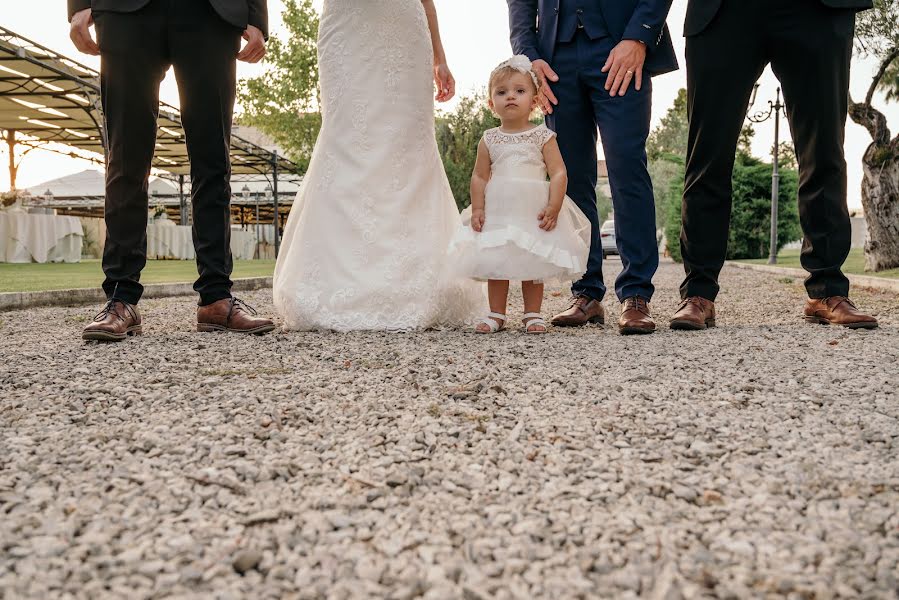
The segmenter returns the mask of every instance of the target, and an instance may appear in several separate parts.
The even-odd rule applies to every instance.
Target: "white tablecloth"
[[[174,259],[191,260],[195,259],[195,252],[193,244],[191,227],[151,223],[147,229],[147,255],[149,259]],[[253,260],[256,250],[256,237],[254,232],[237,229],[231,229],[231,248],[233,259],[238,260]]]
[[[18,212],[0,212],[0,262],[22,263],[35,262],[39,263],[54,262],[80,262],[83,239],[83,230],[79,219],[75,217],[43,214],[33,214]]]
[[[168,223],[164,224],[150,223],[147,228],[147,259],[174,259],[191,260],[195,259],[195,253],[192,238],[191,226],[178,226]]]
[[[232,254],[234,260],[251,260],[255,258],[257,241],[256,235],[252,230],[232,229],[231,234],[231,243],[230,243]]]

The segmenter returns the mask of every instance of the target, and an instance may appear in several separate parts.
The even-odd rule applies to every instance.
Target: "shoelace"
[[[585,296],[573,296],[570,300],[569,308],[572,308],[576,306],[581,308],[591,300]]]
[[[104,319],[109,315],[113,315],[121,321],[125,321],[125,317],[116,309],[116,304],[121,304],[127,311],[131,312],[125,303],[116,299],[110,299],[99,313],[95,316],[94,321],[100,321]]]
[[[232,296],[230,299],[228,314],[226,318],[226,322],[229,322],[234,312],[241,310],[248,313],[253,316],[257,316],[258,312],[252,307],[242,300]]]
[[[646,300],[641,297],[637,296],[638,297],[630,297],[625,300],[625,310],[636,310],[644,314],[648,315],[648,305]]]
[[[833,299],[839,300],[833,306],[830,310],[834,310],[839,307],[840,304],[844,302],[853,308],[857,310],[857,306],[847,297],[838,296],[836,297],[830,297],[823,299],[824,306],[829,306],[829,301]]]
[[[689,297],[683,300],[678,309],[685,307],[689,304],[693,304],[702,309],[703,307],[703,303],[701,298],[697,296]]]

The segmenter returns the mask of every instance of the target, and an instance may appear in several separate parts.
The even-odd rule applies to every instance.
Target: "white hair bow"
[[[539,89],[539,83],[535,74],[532,70],[532,64],[529,58],[524,55],[516,55],[511,58],[503,62],[496,67],[491,74],[491,78],[496,71],[506,67],[510,67],[524,74],[528,74],[532,79],[536,88]]]

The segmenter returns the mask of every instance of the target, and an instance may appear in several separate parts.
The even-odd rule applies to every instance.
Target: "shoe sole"
[[[645,328],[633,327],[619,327],[619,331],[621,335],[643,335],[655,333],[656,329],[655,328],[649,329]]]
[[[582,323],[572,323],[566,322],[562,323],[553,321],[549,322],[554,326],[557,327],[580,327],[589,324],[595,324],[604,325],[605,323],[604,317],[594,317]]]
[[[830,320],[819,317],[811,316],[805,316],[804,319],[807,323],[823,325],[835,325],[844,327],[850,329],[874,329],[880,325],[875,322],[861,322],[845,324],[836,324],[831,322]]]
[[[711,319],[702,324],[699,324],[695,322],[682,320],[673,320],[669,323],[672,330],[695,331],[704,330],[716,327],[716,323],[714,319]]]
[[[101,331],[95,331],[83,332],[82,339],[86,341],[117,342],[125,341],[128,337],[142,335],[142,326],[136,326],[128,329],[125,333],[119,334]]]
[[[197,332],[209,333],[222,332],[250,335],[262,335],[272,331],[277,327],[274,325],[266,325],[251,329],[241,330],[210,324],[197,324]]]

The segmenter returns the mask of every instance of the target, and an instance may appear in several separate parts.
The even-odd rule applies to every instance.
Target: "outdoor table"
[[[16,211],[0,212],[0,262],[19,263],[80,262],[83,239],[83,230],[80,220],[76,217],[41,214],[32,214]]]

